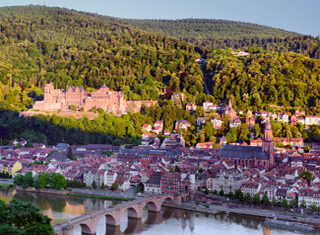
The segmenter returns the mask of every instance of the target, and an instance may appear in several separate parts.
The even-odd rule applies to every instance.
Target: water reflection
[[[45,214],[52,218],[52,224],[63,222],[80,215],[86,213],[96,210],[108,207],[114,204],[120,203],[119,201],[85,198],[69,197],[61,195],[43,194],[32,193],[12,190],[13,191],[1,189],[0,192],[0,199],[5,201],[7,204],[10,200],[15,199],[20,201],[31,202],[37,207]]]
[[[127,235],[131,234],[148,235],[190,235],[210,235],[214,234],[225,235],[259,235],[263,234],[268,235],[290,235],[294,234],[293,232],[276,230],[269,230],[263,226],[263,221],[258,219],[242,217],[230,214],[221,214],[213,215],[197,213],[188,211],[163,207],[160,213],[153,212],[149,212],[145,209],[142,214],[142,219],[129,219],[127,213],[122,216],[120,226],[116,227],[110,226],[106,226],[106,218],[102,217],[97,225],[97,235]],[[108,207],[113,204],[120,202],[98,199],[92,199],[68,197],[58,195],[27,193],[19,191],[18,192],[5,190],[0,190],[0,199],[8,202],[13,198],[18,200],[30,202],[34,204],[45,214],[52,218],[54,223],[59,223],[80,215],[86,213],[99,209]],[[78,226],[74,230],[74,235],[81,235],[81,227]]]

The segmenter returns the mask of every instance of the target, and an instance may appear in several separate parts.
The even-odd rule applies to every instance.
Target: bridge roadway
[[[165,201],[171,204],[180,205],[182,201],[184,201],[189,194],[175,194],[177,195],[169,194],[162,194],[160,195],[153,195],[146,197],[141,198],[115,205],[102,209],[91,212],[69,220],[66,222],[54,225],[54,229],[56,234],[61,234],[68,235],[73,234],[73,230],[77,225],[81,225],[82,234],[96,234],[96,228],[97,224],[102,217],[106,215],[107,226],[120,226],[120,220],[124,212],[127,210],[129,218],[141,219],[142,215],[142,211],[146,206],[149,212],[160,212],[161,206],[163,203]]]

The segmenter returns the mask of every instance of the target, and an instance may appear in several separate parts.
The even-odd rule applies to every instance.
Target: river
[[[263,234],[268,235],[283,235],[302,234],[299,233],[274,229],[268,229],[263,226],[263,222],[260,220],[225,214],[215,215],[210,215],[168,208],[162,208],[161,213],[148,213],[145,209],[142,220],[136,220],[128,219],[126,215],[122,216],[120,228],[116,231],[106,230],[105,220],[101,219],[98,224],[97,229],[97,235],[113,234],[122,235],[129,234],[150,235],[210,235],[214,234],[221,235],[259,235]],[[121,202],[117,201],[98,199],[79,198],[55,195],[28,193],[14,190],[12,191],[0,189],[0,199],[7,203],[14,198],[21,201],[31,202],[39,208],[43,214],[47,215],[51,218],[53,224],[62,222],[88,212],[107,207]],[[80,226],[75,228],[74,235],[82,234]]]

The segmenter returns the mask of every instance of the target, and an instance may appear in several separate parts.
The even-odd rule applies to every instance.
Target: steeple
[[[228,107],[231,108],[232,108],[232,102],[230,98],[229,100]]]
[[[269,119],[266,120],[266,125],[264,133],[264,139],[262,143],[262,148],[263,152],[265,152],[269,159],[269,167],[272,168],[273,168],[274,164],[274,146],[272,128],[271,123]]]
[[[270,120],[267,120],[266,122],[266,126],[264,134],[264,140],[269,142],[272,141],[273,141],[273,137],[272,128]]]

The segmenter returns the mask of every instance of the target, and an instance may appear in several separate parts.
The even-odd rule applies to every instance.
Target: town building
[[[245,195],[248,193],[249,193],[251,197],[254,197],[255,194],[258,194],[261,188],[261,184],[257,182],[250,181],[242,183],[241,188],[241,190],[244,196]]]
[[[215,189],[218,193],[221,189],[226,193],[233,192],[233,193],[237,190],[241,188],[242,183],[246,182],[246,178],[241,174],[230,174],[223,172],[222,172],[213,177],[210,177],[207,181],[207,188],[211,191],[215,191]]]
[[[197,105],[193,103],[190,103],[186,104],[186,110],[191,112],[196,111],[197,107]]]
[[[191,126],[191,125],[188,121],[184,120],[178,120],[180,121],[176,121],[175,128],[175,130],[189,130]]]
[[[181,176],[179,173],[167,172],[161,178],[160,184],[161,186],[161,193],[178,193],[180,192],[181,182]]]

